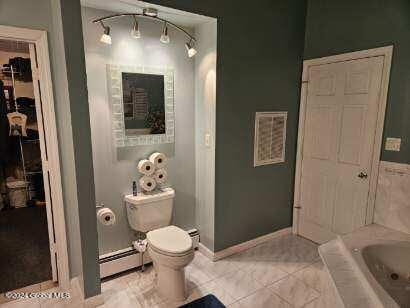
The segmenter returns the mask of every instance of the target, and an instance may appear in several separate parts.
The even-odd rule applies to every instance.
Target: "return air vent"
[[[287,112],[257,112],[255,118],[255,133],[254,156],[254,167],[258,166],[283,162],[285,161],[286,128]]]

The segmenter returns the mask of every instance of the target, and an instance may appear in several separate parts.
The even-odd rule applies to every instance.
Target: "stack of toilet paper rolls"
[[[165,169],[167,162],[167,157],[162,153],[157,152],[150,155],[148,159],[141,160],[138,164],[138,171],[143,175],[139,180],[139,185],[143,191],[150,192],[154,190],[157,186],[157,184],[164,184],[167,180],[168,175]]]

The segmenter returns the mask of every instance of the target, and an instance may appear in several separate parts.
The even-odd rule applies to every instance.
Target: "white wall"
[[[197,223],[201,236],[201,242],[210,249],[214,251],[214,235],[215,181],[215,131],[216,101],[216,62],[217,22],[214,20],[196,27],[195,34],[197,41],[196,45],[198,52],[195,58],[195,80],[196,128],[196,161],[197,171],[196,175],[197,183],[196,191],[197,195],[197,204],[196,217]],[[205,139],[208,134],[209,144],[205,144]]]
[[[131,245],[134,235],[128,224],[125,208],[123,202],[123,195],[132,193],[132,181],[137,179],[136,165],[138,160],[157,150],[163,151],[170,157],[168,170],[171,185],[176,191],[173,223],[185,229],[195,227],[195,128],[194,59],[187,58],[185,47],[186,37],[181,33],[169,28],[171,43],[167,45],[160,43],[159,39],[162,28],[160,24],[147,20],[140,21],[140,29],[143,37],[137,40],[129,36],[133,21],[131,17],[108,22],[111,27],[112,45],[105,45],[99,42],[101,34],[101,26],[89,22],[94,18],[110,14],[110,12],[85,7],[83,11],[83,22],[90,110],[90,117],[92,133],[93,156],[96,196],[97,202],[102,202],[117,214],[117,224],[109,228],[98,225],[100,254],[124,248]],[[175,144],[157,146],[116,149],[112,140],[110,106],[107,90],[106,67],[107,63],[154,67],[170,66],[174,68],[175,83],[174,88],[175,114]]]

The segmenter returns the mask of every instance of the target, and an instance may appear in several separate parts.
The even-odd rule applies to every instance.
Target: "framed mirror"
[[[116,65],[107,65],[109,95],[111,103],[112,125],[114,139],[116,147],[121,147],[170,143],[174,143],[174,83],[173,70],[168,68],[153,68]]]

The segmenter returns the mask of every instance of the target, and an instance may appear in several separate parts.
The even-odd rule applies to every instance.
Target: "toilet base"
[[[192,248],[185,255],[179,256],[168,256],[155,250],[150,246],[148,246],[148,251],[153,261],[154,269],[156,272],[156,285],[158,293],[169,300],[176,302],[185,300],[188,295],[185,277],[185,267],[194,259],[194,252]]]
[[[154,264],[154,267],[157,266],[156,270],[157,272],[157,291],[163,296],[172,301],[184,301],[187,297],[187,290],[185,278],[185,273],[184,268],[180,269],[174,269],[169,267],[163,266],[158,266],[158,264]]]

